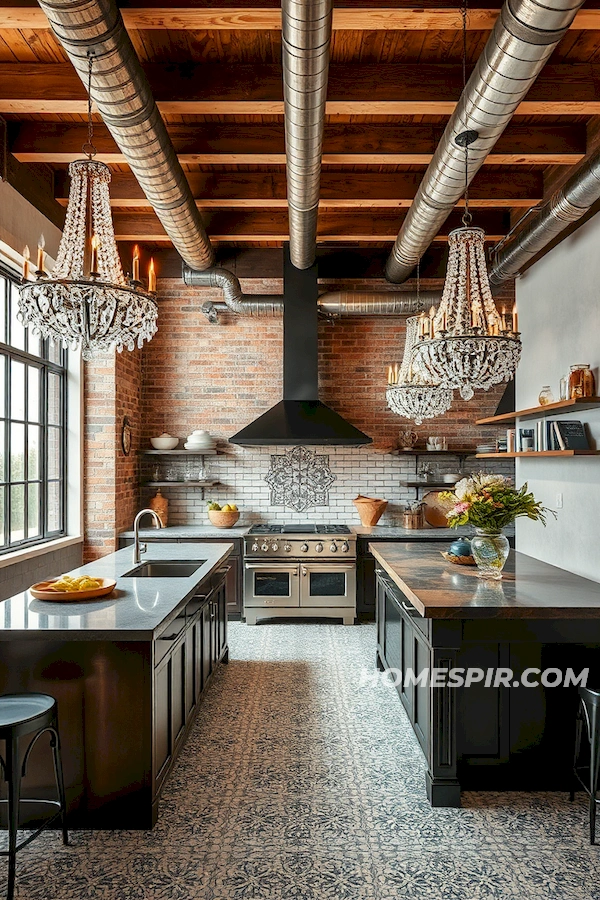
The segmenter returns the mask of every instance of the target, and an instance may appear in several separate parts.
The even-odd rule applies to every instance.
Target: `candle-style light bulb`
[[[392,385],[393,381],[392,380],[393,377],[392,372],[392,367],[390,364],[388,367],[387,377],[387,381],[388,385]]]
[[[502,331],[504,332],[508,330],[507,327],[506,309],[505,305],[502,309],[501,322]]]
[[[37,260],[37,272],[44,272],[45,243],[45,239],[43,233],[38,241]]]
[[[92,235],[90,244],[91,248],[90,261],[90,274],[94,275],[98,274],[98,255],[99,241],[97,235]]]
[[[151,258],[149,266],[148,275],[148,290],[153,293],[156,292],[156,276],[153,257]]]
[[[28,245],[26,245],[23,251],[23,265],[22,274],[23,280],[29,280],[30,258],[30,251]]]
[[[518,318],[516,302],[513,306],[512,317],[512,329],[514,333],[518,333]]]
[[[135,245],[133,250],[132,265],[132,277],[134,282],[140,282],[140,264],[139,249],[137,245]]]

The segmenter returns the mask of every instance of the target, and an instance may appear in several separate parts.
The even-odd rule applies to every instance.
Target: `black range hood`
[[[287,244],[284,248],[283,378],[284,396],[280,402],[229,439],[230,443],[245,446],[291,445],[320,445],[359,446],[372,443],[372,439],[318,399],[318,361],[317,264],[302,271],[291,265]]]

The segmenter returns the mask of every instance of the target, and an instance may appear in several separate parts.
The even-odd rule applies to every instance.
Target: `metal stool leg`
[[[598,780],[600,757],[600,746],[598,740],[598,731],[597,712],[594,706],[588,712],[588,723],[590,747],[590,782],[589,786],[590,798],[589,816],[590,828],[590,843],[595,844],[596,806],[596,797],[598,785]]]
[[[59,801],[60,803],[63,844],[68,846],[68,835],[66,823],[66,803],[63,774],[61,752],[60,741],[57,724],[55,719],[51,733],[51,740],[50,744],[52,749],[55,775]]]
[[[18,756],[19,752],[19,739],[14,737],[6,741],[6,777],[8,788],[9,861],[8,870],[8,885],[7,900],[13,900],[14,894],[16,871],[16,852],[19,811],[21,773]]]
[[[574,801],[575,797],[575,792],[578,785],[578,781],[576,775],[576,770],[581,750],[581,745],[583,729],[583,714],[582,701],[580,701],[578,708],[576,719],[575,739],[573,763],[572,784],[569,797],[570,801]]]

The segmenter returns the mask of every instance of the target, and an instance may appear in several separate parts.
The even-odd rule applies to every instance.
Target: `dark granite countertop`
[[[424,543],[393,543],[372,543],[370,549],[376,560],[422,616],[428,618],[475,618],[490,617],[544,619],[553,618],[573,619],[600,618],[600,583],[594,582],[516,551],[511,551],[501,581],[479,579],[475,567],[461,567],[448,562],[442,556],[439,549]]]
[[[93,576],[117,579],[116,587],[112,594],[100,599],[77,602],[59,603],[34,599],[27,590],[0,603],[0,641],[26,637],[34,639],[101,640],[117,640],[126,641],[151,640],[162,632],[175,617],[180,606],[195,593],[197,586],[219,568],[231,553],[233,546],[229,541],[216,544],[204,545],[165,543],[154,543],[142,557],[142,563],[151,560],[200,560],[202,565],[189,577],[134,578],[122,577],[134,567],[132,547],[128,547],[72,571],[71,575],[89,574]]]

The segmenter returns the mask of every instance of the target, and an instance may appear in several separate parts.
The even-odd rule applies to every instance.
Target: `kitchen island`
[[[103,828],[151,828],[156,820],[161,789],[191,725],[203,692],[219,662],[227,662],[226,576],[232,544],[225,542],[208,545],[167,543],[153,544],[141,562],[188,562],[185,574],[156,577],[129,577],[135,563],[129,547],[70,572],[117,579],[115,591],[104,599],[56,604],[35,599],[26,591],[0,603],[0,693],[40,690],[57,698],[70,827]],[[35,746],[30,766],[29,788],[33,796],[52,796],[53,777],[47,747]]]
[[[577,693],[573,679],[565,686],[564,675],[570,668],[575,678],[588,667],[588,685],[600,684],[600,585],[512,550],[501,581],[483,581],[472,568],[451,565],[432,544],[398,542],[370,545],[377,567],[377,665],[382,669],[391,669],[399,695],[429,764],[425,783],[429,799],[433,806],[460,806],[460,790],[569,790]],[[445,671],[477,669],[470,685],[449,686]],[[544,678],[551,682],[560,679],[560,686],[543,686],[540,673],[552,669]],[[424,671],[428,682],[415,680]]]

